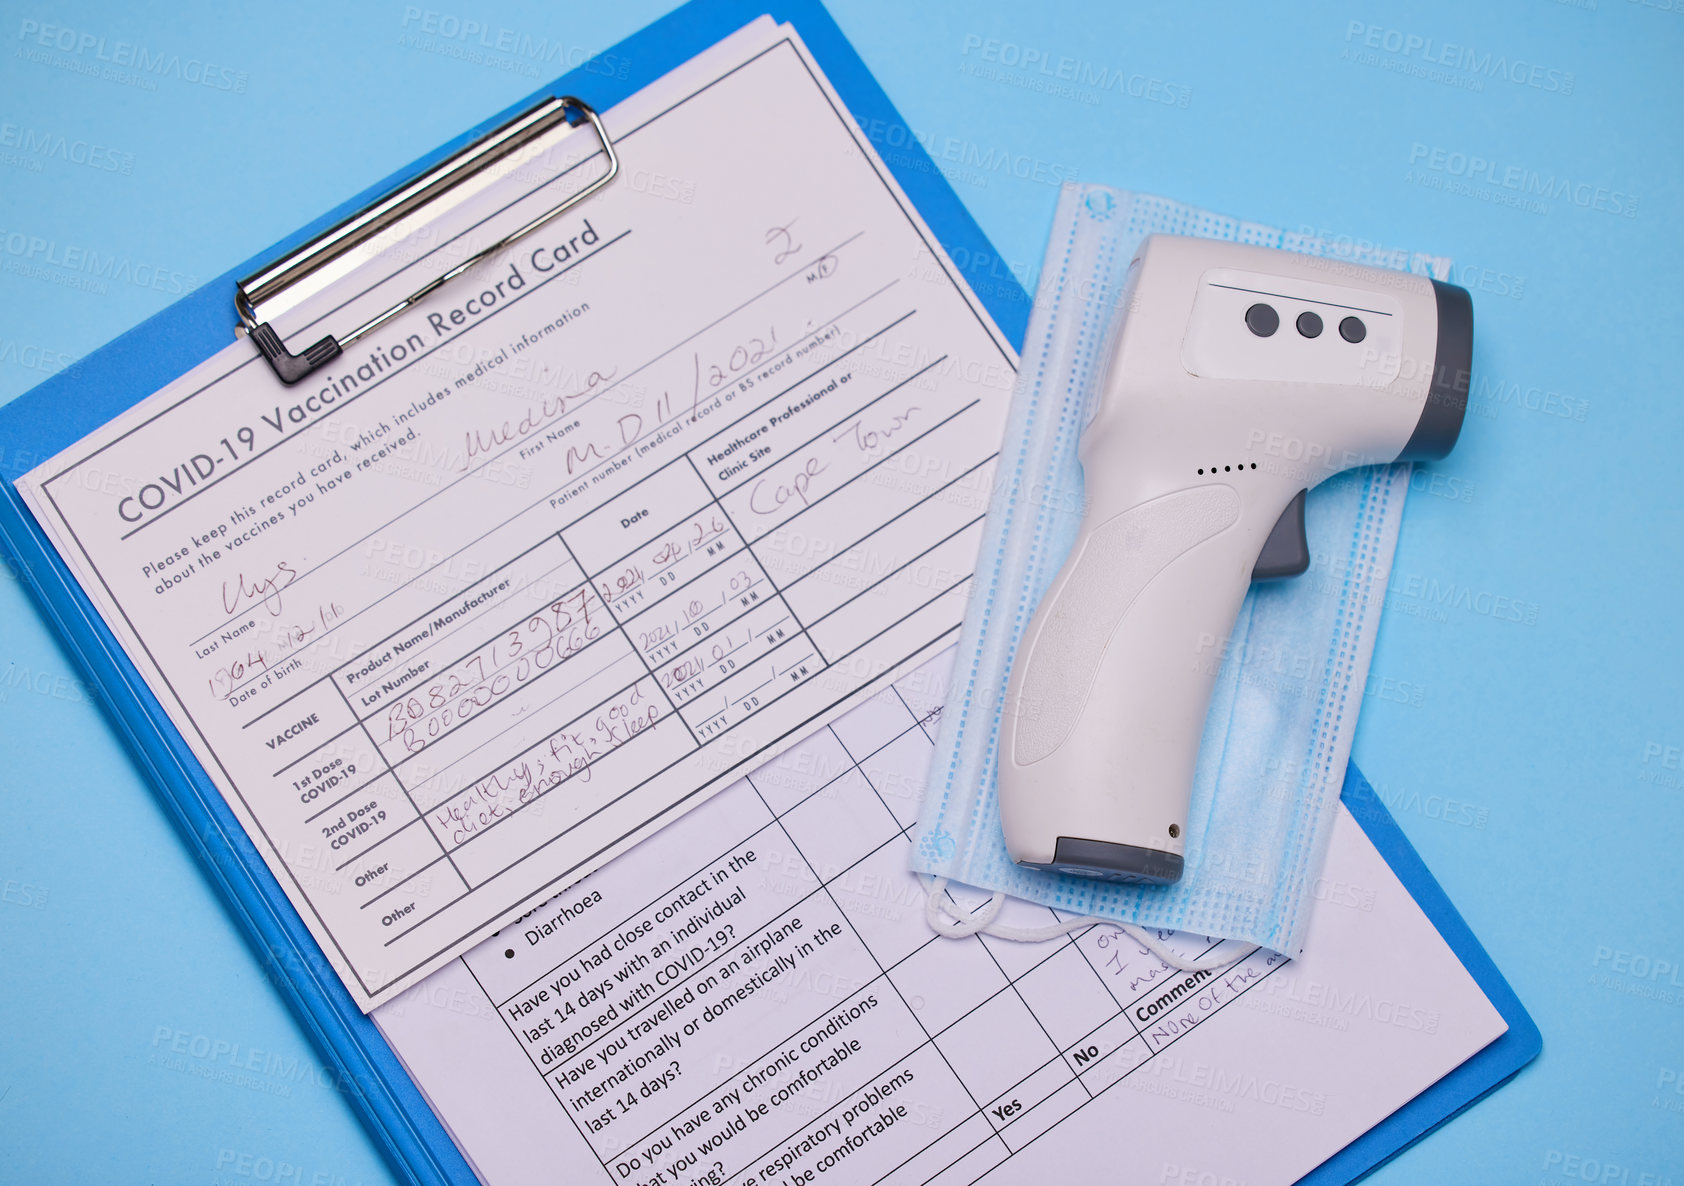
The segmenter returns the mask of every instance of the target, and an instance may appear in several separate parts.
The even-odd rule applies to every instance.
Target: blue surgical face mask
[[[1321,240],[1242,222],[1152,196],[1072,183],[1063,188],[1029,326],[974,582],[915,840],[913,866],[919,871],[1084,915],[1241,941],[1299,956],[1356,725],[1408,485],[1407,463],[1349,471],[1311,489],[1305,511],[1313,567],[1301,577],[1252,587],[1229,638],[1210,637],[1199,660],[1218,669],[1192,789],[1184,877],[1171,886],[1136,886],[1023,869],[1009,858],[1002,835],[994,780],[1006,680],[1023,630],[1070,549],[1081,519],[1083,482],[1076,444],[1108,362],[1126,268],[1140,239],[1157,232],[1236,240],[1447,278],[1449,260],[1373,249],[1340,250]]]

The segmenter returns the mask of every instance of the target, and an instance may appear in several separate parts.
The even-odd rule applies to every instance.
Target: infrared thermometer
[[[1008,851],[1024,866],[1137,883],[1168,884],[1181,877],[1194,767],[1218,664],[1210,659],[1213,640],[1229,636],[1251,580],[1297,576],[1310,566],[1303,511],[1307,489],[1339,471],[1368,464],[1443,458],[1456,443],[1466,408],[1472,345],[1472,306],[1466,290],[1428,278],[1256,246],[1156,234],[1145,240],[1128,270],[1112,358],[1078,446],[1087,496],[1079,536],[1023,635],[1010,673],[999,757],[999,806]]]

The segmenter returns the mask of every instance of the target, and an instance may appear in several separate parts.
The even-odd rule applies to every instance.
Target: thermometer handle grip
[[[999,759],[1000,810],[1009,852],[1019,863],[1132,881],[1164,882],[1179,879],[1192,775],[1222,646],[1245,595],[1262,540],[1239,528],[1242,501],[1232,487],[1216,483],[1160,495],[1119,511],[1091,507],[1076,543],[1025,632],[1010,679]]]

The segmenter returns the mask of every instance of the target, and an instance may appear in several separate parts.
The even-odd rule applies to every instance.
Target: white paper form
[[[356,345],[294,388],[282,387],[248,344],[236,344],[18,483],[29,503],[231,805],[362,1007],[391,996],[950,641],[960,622],[1015,359],[790,31],[762,21],[607,113],[624,174],[600,194]],[[276,324],[298,350],[330,329],[344,330],[581,186],[604,167],[587,128],[488,186],[431,227],[282,316]]]
[[[561,1181],[639,1186],[945,1182],[1292,1183],[1500,1035],[1506,1025],[1348,813],[1339,809],[1306,957],[1293,963],[1263,951],[1220,973],[1178,973],[1109,925],[1040,944],[934,937],[923,918],[923,887],[908,870],[909,840],[931,750],[938,680],[923,668],[374,1013],[373,1017],[483,1180],[493,1186]],[[1044,924],[1052,912],[1016,902],[1011,923]]]

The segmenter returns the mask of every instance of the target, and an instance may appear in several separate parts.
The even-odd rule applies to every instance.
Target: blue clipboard
[[[477,1179],[374,1025],[357,1008],[230,810],[19,497],[13,480],[228,345],[235,280],[296,247],[546,95],[575,92],[605,110],[763,13],[794,24],[858,123],[888,129],[904,126],[893,105],[818,0],[693,0],[610,50],[340,206],[0,409],[0,443],[6,462],[0,489],[0,539],[50,623],[70,647],[184,836],[250,938],[270,978],[343,1082],[356,1085],[347,1095],[398,1176],[413,1183],[473,1184]],[[1342,796],[1370,838],[1508,1023],[1507,1033],[1303,1179],[1318,1186],[1359,1178],[1515,1074],[1542,1049],[1539,1031],[1355,766],[1348,772]],[[891,169],[1014,347],[1023,341],[1031,298],[997,263],[990,243],[915,140],[897,146]],[[597,65],[605,60],[634,64],[625,78]]]

